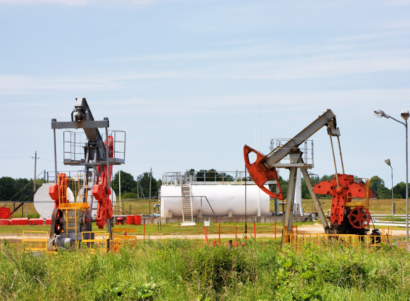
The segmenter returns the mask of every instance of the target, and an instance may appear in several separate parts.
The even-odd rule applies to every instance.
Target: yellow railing
[[[117,228],[112,230],[113,232],[113,239],[127,240],[132,241],[136,241],[137,239],[137,230],[135,229],[128,229],[124,228],[124,229]]]
[[[104,231],[85,231],[81,233],[82,243],[86,244],[88,248],[98,249],[101,251],[105,252],[109,249],[107,243],[109,239],[109,233]]]
[[[32,251],[47,251],[47,245],[48,237],[49,233],[46,231],[23,231],[22,242],[25,248],[28,249]]]
[[[341,245],[345,246],[349,246],[357,248],[363,247],[369,249],[380,247],[381,244],[385,244],[392,245],[392,228],[382,229],[382,236],[376,235],[365,235],[343,234],[324,234],[320,233],[308,234],[298,234],[296,233],[286,234],[285,242],[289,243],[291,247],[298,251],[302,250],[304,245],[310,244],[318,246]]]
[[[124,244],[131,245],[135,245],[137,242],[137,230],[135,229],[129,229],[123,228],[125,229],[113,229],[113,239],[111,242],[111,249],[115,251],[119,251]]]
[[[287,243],[288,243],[293,239],[294,235],[297,235],[298,231],[298,227],[296,226],[292,226],[292,230],[289,232],[286,226],[284,226],[282,232],[282,244]]]
[[[82,242],[87,243],[91,243],[106,242],[109,237],[109,233],[104,231],[83,231],[82,234]],[[83,237],[85,236],[90,236],[87,238]],[[95,236],[92,238],[90,237]]]

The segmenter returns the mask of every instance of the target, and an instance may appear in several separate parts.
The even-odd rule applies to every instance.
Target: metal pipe
[[[394,199],[393,184],[393,170],[392,165],[390,165],[391,169],[391,173],[392,187],[392,223],[394,220]]]
[[[55,174],[55,183],[57,183],[57,160],[56,145],[56,131],[57,130],[53,129],[54,135],[54,152]]]
[[[333,145],[332,138],[329,134],[330,139],[332,152],[334,164],[335,170],[335,175],[337,183],[338,188],[340,186],[339,183],[337,172],[337,168],[335,158],[334,150]]]
[[[337,136],[338,143],[340,156],[341,160],[342,171],[344,175],[345,174],[344,169],[344,167],[342,155],[341,146],[339,136]]]
[[[406,134],[406,241],[409,242],[409,215],[408,208],[409,210],[408,201],[408,126],[407,119],[405,120]]]
[[[106,163],[107,167],[107,188],[111,187],[110,186],[110,182],[109,165],[109,150],[108,146],[109,148],[108,132],[108,128],[106,127],[105,126],[106,138],[106,159],[107,165]]]
[[[245,239],[247,239],[247,181],[246,176],[247,178],[247,173],[246,164],[245,166]]]

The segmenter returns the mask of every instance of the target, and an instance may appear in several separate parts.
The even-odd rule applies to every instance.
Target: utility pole
[[[36,173],[37,159],[41,159],[37,157],[37,153],[35,150],[35,156],[31,158],[33,158],[35,163],[34,167],[34,171],[33,186],[33,192],[37,191],[36,190]],[[23,203],[22,210],[22,217],[24,217],[24,205]],[[26,214],[27,216],[27,213]]]
[[[150,203],[151,197],[151,190],[152,174],[152,167],[150,170],[150,178],[149,193],[149,215],[151,215],[151,207]]]
[[[35,156],[31,158],[33,158],[35,162],[34,169],[33,187],[33,192],[37,191],[36,190],[36,171],[37,159],[41,159],[38,157],[37,158],[37,153],[35,150]]]

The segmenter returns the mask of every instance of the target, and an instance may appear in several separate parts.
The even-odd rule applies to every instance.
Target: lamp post
[[[408,208],[409,210],[408,197],[408,129],[407,120],[410,116],[410,114],[408,110],[404,110],[401,112],[401,116],[404,120],[406,122],[402,122],[388,115],[383,111],[377,108],[374,112],[375,116],[380,118],[384,117],[388,119],[390,118],[397,122],[402,124],[405,126],[406,132],[406,241],[409,242],[409,215]]]
[[[385,161],[386,164],[391,167],[391,178],[392,184],[391,188],[392,192],[392,223],[394,220],[394,205],[393,188],[393,170],[390,159],[388,158],[386,158]]]

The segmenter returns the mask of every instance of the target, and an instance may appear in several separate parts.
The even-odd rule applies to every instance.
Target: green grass
[[[123,202],[121,213],[128,215],[134,215],[138,214],[149,215],[151,206],[151,215],[153,212],[153,206],[160,203],[155,199],[151,199],[151,203],[146,199],[138,199],[136,200],[122,200]],[[370,206],[369,211],[374,214],[391,214],[391,209],[392,203],[391,199],[378,199],[376,200],[370,200]],[[34,203],[27,203],[22,207],[11,217],[31,217],[35,218],[39,216],[34,207]],[[405,199],[396,199],[395,202],[396,210],[396,214],[405,214]],[[316,212],[311,199],[302,200],[305,212]],[[331,199],[319,199],[322,205],[323,211],[327,214],[331,207]],[[270,211],[274,212],[274,200],[270,199]],[[7,207],[12,209],[14,204],[8,203]],[[118,208],[116,208],[114,212],[118,213]],[[279,207],[282,213],[282,206]],[[2,203],[0,206],[5,206]]]
[[[226,245],[207,248],[202,242],[187,240],[176,240],[154,241],[138,242],[136,247],[124,247],[117,253],[104,253],[92,252],[86,249],[62,252],[52,255],[41,253],[34,255],[29,252],[23,252],[17,247],[5,245],[0,246],[0,299],[5,300],[214,300],[392,300],[408,300],[410,293],[410,254],[402,249],[392,248],[385,246],[374,252],[348,247],[322,247],[310,246],[297,254],[286,247],[280,250],[278,242],[249,240],[247,246],[230,248]]]
[[[160,229],[158,229],[158,224],[146,225],[145,230],[146,235],[171,235],[175,234],[184,235],[200,235],[204,234],[203,230],[204,224],[198,224],[194,226],[182,226],[178,223],[174,224],[162,224]],[[49,231],[50,227],[49,225],[19,226],[10,225],[8,226],[0,226],[0,233],[19,234],[23,233],[24,230],[39,231]],[[245,223],[221,223],[221,234],[234,234],[236,225],[238,234],[244,234]],[[258,223],[256,226],[257,233],[261,234],[264,233],[274,233],[274,224],[264,223]],[[137,235],[143,235],[143,225],[115,225],[114,228],[137,229]],[[218,224],[211,223],[207,230],[208,234],[218,234]],[[253,223],[248,223],[248,232],[249,234],[253,233]],[[282,230],[282,223],[277,223],[277,234]],[[99,230],[95,223],[93,223],[93,229],[95,232]],[[295,223],[300,225],[303,224],[301,223]],[[104,230],[106,230],[105,226]]]
[[[393,221],[404,222],[407,220],[404,218],[394,217],[394,219],[391,217],[393,216],[387,216],[384,218],[379,220],[384,221],[392,221],[392,218],[393,220]]]

